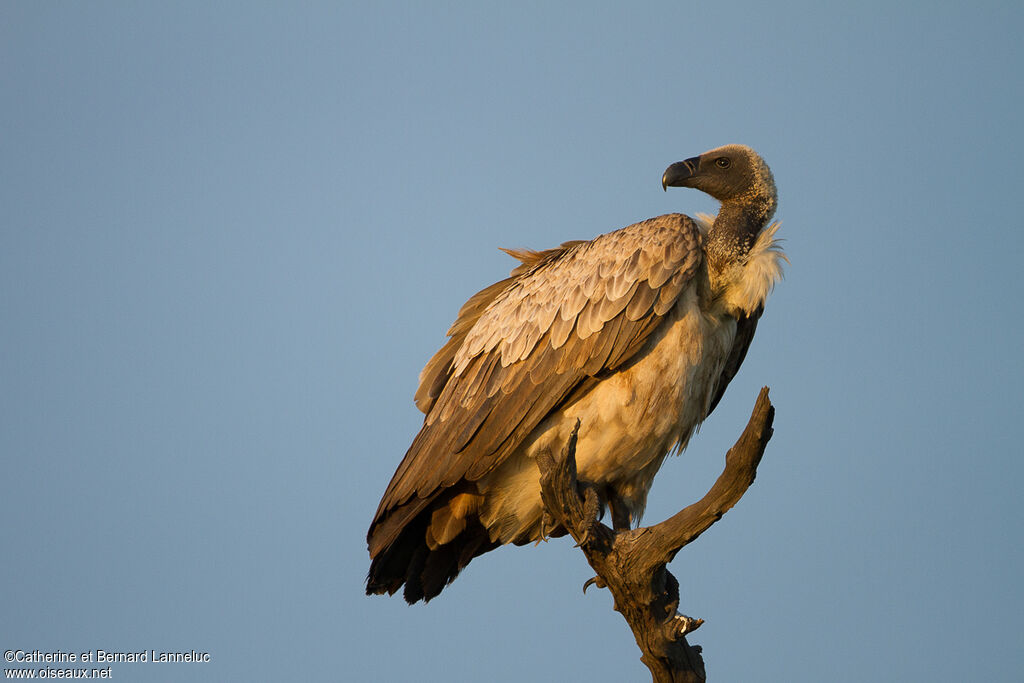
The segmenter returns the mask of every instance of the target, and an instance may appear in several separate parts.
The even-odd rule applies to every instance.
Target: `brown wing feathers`
[[[542,419],[589,379],[620,366],[635,353],[668,312],[701,263],[700,235],[691,218],[676,214],[646,221],[586,242],[572,242],[548,251],[506,250],[522,261],[509,278],[481,291],[464,305],[449,332],[451,340],[426,364],[416,396],[417,405],[426,413],[425,421],[385,493],[368,536],[373,563],[367,591],[393,591],[414,574],[439,591],[473,555],[495,547],[473,516],[472,492],[461,489],[482,476],[515,450]],[[451,548],[432,560],[455,538],[475,548]],[[437,525],[423,521],[434,500]],[[393,545],[420,544],[429,551],[400,549]],[[415,597],[423,586],[406,586]],[[405,563],[387,558],[400,553]],[[437,564],[429,582],[426,576],[433,564]],[[387,575],[401,567],[402,577]],[[468,518],[477,528],[466,528]],[[442,501],[448,510],[439,512]]]

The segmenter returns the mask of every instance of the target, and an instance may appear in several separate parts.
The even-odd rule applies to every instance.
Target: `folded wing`
[[[702,263],[701,234],[690,217],[674,214],[651,219],[586,242],[572,242],[544,252],[509,251],[523,262],[509,278],[478,293],[465,304],[449,332],[451,339],[425,367],[416,396],[417,405],[426,413],[425,422],[395,474],[379,506],[368,535],[371,556],[375,556],[397,539],[406,525],[443,492],[462,483],[476,481],[512,454],[533,429],[583,383],[616,370],[633,357],[672,309]]]

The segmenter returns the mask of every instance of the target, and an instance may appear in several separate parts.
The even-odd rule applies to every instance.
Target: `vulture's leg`
[[[625,503],[617,494],[615,490],[609,487],[606,492],[608,506],[611,514],[614,531],[625,531],[631,529],[631,514]]]
[[[600,526],[600,520],[602,509],[602,504],[595,488],[580,481],[578,485],[583,501],[583,517],[577,530],[578,541],[577,546],[581,546],[591,540],[596,528]]]

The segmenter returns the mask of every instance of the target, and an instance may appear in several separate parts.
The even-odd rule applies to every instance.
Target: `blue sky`
[[[775,171],[790,269],[770,300],[748,358],[722,404],[681,457],[667,461],[653,488],[645,522],[658,522],[699,497],[712,484],[762,385],[771,386],[777,427],[755,483],[739,505],[673,562],[685,611],[708,622],[695,635],[714,680],[861,681],[866,666],[886,680],[1015,680],[1019,673],[1022,552],[1018,486],[1024,472],[1020,453],[1023,224],[1019,207],[1024,12],[1018,3],[559,3],[4,3],[0,8],[0,452],[2,466],[3,650],[209,651],[209,664],[113,665],[114,679],[140,681],[361,680],[643,680],[647,676],[629,631],[604,591],[579,592],[590,568],[566,539],[480,557],[441,597],[424,607],[364,594],[365,532],[378,500],[422,419],[411,402],[417,376],[464,300],[515,265],[497,246],[542,248],[593,236],[660,213],[714,211],[714,201],[691,190],[660,190],[666,165],[730,141],[755,146]]]

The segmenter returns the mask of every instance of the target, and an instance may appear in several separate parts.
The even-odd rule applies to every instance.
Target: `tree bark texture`
[[[548,453],[537,458],[541,474],[542,495],[548,514],[571,533],[597,575],[585,584],[584,591],[590,584],[610,588],[616,609],[626,619],[643,654],[641,659],[650,670],[655,683],[705,682],[706,674],[700,646],[689,646],[685,636],[704,622],[678,613],[679,594],[677,579],[665,568],[680,549],[693,541],[735,505],[755,479],[757,467],[772,433],[774,410],[766,387],[761,390],[747,426],[733,447],[727,451],[725,469],[702,499],[656,526],[615,531],[596,520],[599,507],[595,491],[577,481],[575,456],[576,430],[572,434],[558,461]]]

